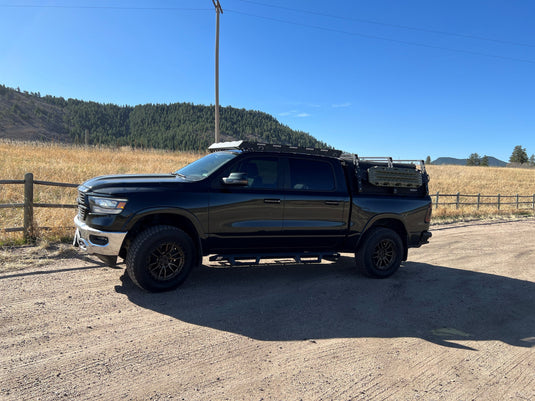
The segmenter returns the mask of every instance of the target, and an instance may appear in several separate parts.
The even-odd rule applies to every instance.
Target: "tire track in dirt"
[[[513,350],[508,353],[508,357],[495,363],[492,359],[482,356],[476,359],[479,371],[480,378],[475,398],[482,399],[505,399],[509,398],[530,400],[535,398],[535,372],[532,355],[521,350]],[[503,345],[496,342],[493,346],[495,351],[491,354],[497,354],[504,351]],[[511,389],[514,389],[514,394],[511,393]],[[474,397],[474,393],[470,395]]]
[[[370,280],[353,273],[353,259],[345,256],[336,265],[274,266],[253,270],[204,267],[192,274],[191,280],[175,293],[147,294],[137,290],[120,269],[99,268],[90,260],[61,260],[48,268],[44,267],[0,274],[0,398],[8,400],[31,399],[143,399],[184,398],[188,400],[230,399],[235,400],[361,399],[380,400],[417,399],[533,399],[535,349],[529,339],[535,332],[535,312],[532,308],[535,246],[535,224],[531,221],[449,228],[437,231],[428,246],[410,251],[408,264],[389,280]]]
[[[159,371],[161,366],[178,366],[182,360],[194,361],[199,359],[199,364],[218,364],[227,359],[227,355],[216,355],[209,349],[228,349],[227,340],[207,343],[187,339],[199,338],[198,332],[203,330],[192,326],[186,332],[181,326],[181,331],[171,337],[168,335],[172,319],[155,314],[156,318],[148,320],[137,307],[122,313],[122,322],[129,324],[113,329],[113,338],[104,341],[100,339],[106,337],[114,326],[110,323],[101,323],[107,320],[108,315],[100,316],[96,319],[86,319],[93,314],[87,314],[83,324],[90,323],[88,327],[83,326],[73,327],[73,331],[62,335],[77,336],[79,346],[65,352],[65,347],[73,346],[68,340],[62,339],[63,347],[47,347],[44,353],[40,350],[24,355],[28,362],[18,363],[24,380],[14,383],[23,394],[33,394],[32,389],[37,386],[48,386],[56,380],[56,371],[63,378],[76,377],[82,374],[92,376],[109,376],[110,372],[105,369],[116,371],[118,366],[123,372],[128,372],[130,368],[142,364],[149,371]],[[46,370],[54,371],[46,377],[31,377],[26,372]],[[177,341],[183,345],[181,354],[166,353]],[[143,346],[148,339],[158,344],[158,352]],[[118,339],[127,343],[127,348],[119,351]],[[89,397],[91,388],[85,387],[80,390]],[[157,378],[149,376],[148,382],[158,383]],[[48,319],[53,315],[53,308],[48,308]],[[109,389],[114,389],[113,380],[108,380]],[[146,387],[143,379],[137,379],[138,384]],[[243,352],[248,353],[254,345],[249,345]],[[155,334],[155,330],[163,330],[162,336]],[[206,358],[207,351],[211,354],[212,358]],[[55,357],[61,352],[60,361]],[[102,348],[107,352],[101,353]],[[99,398],[100,393],[94,397]],[[117,321],[113,324],[117,327]],[[63,368],[64,365],[71,368]]]

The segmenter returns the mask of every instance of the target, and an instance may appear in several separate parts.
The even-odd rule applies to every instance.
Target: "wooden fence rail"
[[[478,194],[470,195],[457,193],[455,194],[442,194],[438,192],[432,195],[434,208],[436,209],[440,206],[450,206],[454,205],[458,210],[461,206],[475,206],[479,210],[481,206],[496,206],[499,211],[504,206],[513,206],[517,209],[524,208],[528,208],[535,209],[535,194],[531,195],[503,195],[499,194],[495,195],[484,195]],[[449,199],[449,201],[439,202],[441,197]],[[489,202],[489,200],[496,199],[496,202]],[[463,201],[466,197],[469,201]]]
[[[5,208],[24,208],[24,227],[4,228],[0,230],[6,232],[23,232],[26,239],[29,240],[35,238],[34,227],[34,207],[51,208],[77,208],[77,204],[64,204],[34,203],[34,198],[33,193],[34,185],[65,187],[75,188],[80,184],[52,182],[34,180],[33,173],[26,173],[23,180],[0,180],[0,185],[10,185],[15,184],[24,185],[24,203],[0,204],[0,209]],[[473,194],[471,195],[458,193],[454,194],[442,194],[439,192],[431,195],[434,208],[454,206],[458,209],[463,206],[475,206],[479,210],[481,206],[496,206],[499,211],[504,206],[513,206],[517,209],[524,208],[528,208],[535,209],[535,194],[531,195],[491,195]],[[441,203],[440,198],[446,199]],[[497,200],[491,203],[492,198]]]
[[[34,203],[34,185],[38,185],[64,187],[76,187],[80,184],[63,183],[34,180],[33,173],[26,173],[23,180],[0,180],[0,185],[20,184],[24,185],[24,203],[0,204],[0,208],[23,208],[24,212],[23,227],[9,228],[1,229],[6,232],[17,232],[22,231],[26,240],[31,240],[35,238],[34,227],[34,207],[51,208],[77,208],[77,204],[61,204],[39,203]]]

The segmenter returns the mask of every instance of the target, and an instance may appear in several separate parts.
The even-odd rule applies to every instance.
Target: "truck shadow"
[[[356,273],[352,259],[344,258],[335,264],[280,266],[269,266],[258,268],[218,268],[203,266],[195,270],[183,286],[177,290],[169,293],[151,294],[141,291],[123,274],[123,285],[116,288],[118,292],[126,294],[131,302],[145,308],[193,324],[233,333],[264,341],[290,341],[337,338],[358,338],[367,337],[390,338],[410,337],[419,338],[444,346],[467,349],[474,349],[455,341],[501,341],[517,347],[533,347],[535,343],[535,283],[506,277],[421,263],[408,262],[391,278],[384,280],[369,279]]]

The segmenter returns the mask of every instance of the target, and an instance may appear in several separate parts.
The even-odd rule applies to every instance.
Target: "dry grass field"
[[[92,147],[88,148],[57,145],[0,141],[0,180],[16,179],[21,180],[27,172],[34,173],[34,180],[74,183],[80,183],[97,175],[124,173],[152,173],[171,172],[200,157],[202,154],[151,150],[133,150],[129,148],[104,148]],[[443,166],[428,166],[428,171],[431,177],[430,194],[452,194],[513,195],[518,194],[528,196],[535,194],[535,169],[520,169],[477,167]],[[499,212],[496,206],[481,207],[478,211],[475,207],[461,204],[457,209],[455,205],[441,206],[434,210],[435,221],[443,221],[447,219],[459,219],[534,214],[533,205],[523,205],[518,211],[515,205],[509,206],[503,204]],[[55,241],[72,235],[72,220],[75,209],[53,209],[35,208],[35,218],[37,227],[52,227],[54,230],[40,230],[40,237],[50,241]],[[76,189],[35,185],[34,190],[34,202],[67,204],[75,202]],[[22,237],[21,233],[6,233],[1,229],[22,226],[22,209],[0,209],[0,244],[18,242]],[[0,185],[0,204],[23,202],[23,185]],[[440,196],[440,202],[454,202],[454,198],[444,199]],[[496,202],[496,198],[485,200],[489,202]],[[509,203],[514,199],[502,200]],[[461,202],[474,201],[465,199]]]
[[[430,177],[429,191],[434,203],[436,199],[436,193],[453,195],[459,193],[466,195],[474,195],[470,198],[461,196],[459,209],[456,205],[440,206],[434,209],[433,215],[436,220],[442,220],[476,218],[506,217],[528,215],[535,215],[533,204],[535,189],[535,169],[531,168],[470,167],[464,166],[431,166],[427,166]],[[465,203],[476,203],[478,194],[482,195],[481,202],[492,203],[497,203],[497,195],[500,194],[502,204],[499,211],[496,205],[481,206],[478,211],[476,205],[469,205]],[[446,202],[452,203],[456,201],[455,197],[439,197],[439,203]],[[525,203],[516,208],[516,195],[520,196],[519,201]],[[510,206],[504,203],[515,203]],[[491,199],[483,196],[492,196]]]
[[[88,148],[56,145],[50,144],[20,143],[8,141],[0,141],[0,180],[21,180],[28,171],[34,174],[34,180],[80,184],[92,177],[109,174],[159,173],[175,171],[185,165],[199,158],[200,154],[181,152],[182,153],[153,150],[133,150],[129,148],[120,148],[116,149],[92,147]],[[74,209],[35,208],[34,213],[37,227],[52,227],[56,229],[39,232],[42,237],[53,241],[72,235],[73,218],[75,213]],[[34,185],[34,202],[39,203],[74,204],[76,197],[76,189]],[[20,241],[22,233],[6,233],[1,229],[15,227],[23,227],[23,210],[19,209],[0,209],[0,244]],[[0,204],[23,202],[23,185],[0,185]]]

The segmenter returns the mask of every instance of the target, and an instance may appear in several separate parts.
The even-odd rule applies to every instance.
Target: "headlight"
[[[89,196],[89,201],[91,212],[99,214],[117,214],[121,213],[124,209],[126,205],[127,201],[126,199],[108,198],[103,197]]]

